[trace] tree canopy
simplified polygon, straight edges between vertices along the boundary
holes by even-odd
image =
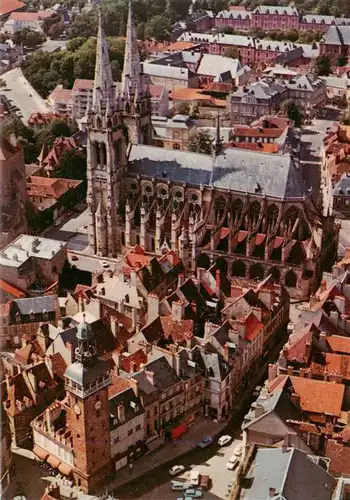
[[[302,116],[299,107],[295,101],[291,99],[285,101],[282,106],[282,110],[286,113],[289,119],[294,121],[296,127],[300,127],[302,120]]]
[[[320,56],[316,59],[315,64],[316,70],[319,76],[327,76],[330,74],[331,70],[331,63],[329,58],[325,56]]]
[[[197,130],[191,133],[189,138],[188,147],[189,151],[207,154],[211,154],[212,150],[213,140],[209,131],[210,130]]]

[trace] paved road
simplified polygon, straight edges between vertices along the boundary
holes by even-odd
[[[6,82],[8,90],[4,90],[3,92],[20,110],[23,116],[22,120],[26,124],[30,115],[34,112],[47,112],[48,110],[45,100],[39,96],[39,95],[25,78],[20,68],[15,68],[1,75],[1,78]]]

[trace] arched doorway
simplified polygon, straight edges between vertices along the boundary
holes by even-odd
[[[221,270],[224,274],[227,274],[228,269],[228,265],[226,260],[222,257],[219,257],[216,261],[216,265],[217,269]]]
[[[246,271],[246,266],[244,262],[240,260],[237,260],[232,263],[232,267],[231,272],[232,272],[232,276],[241,277],[245,277]]]
[[[280,281],[280,271],[277,267],[273,267],[269,270],[268,274],[271,275],[273,281],[277,283]]]
[[[204,254],[200,254],[197,259],[197,267],[207,269],[209,269],[210,265],[210,259],[208,255]]]
[[[297,283],[297,276],[295,272],[291,270],[286,274],[285,279],[285,286],[288,287],[296,287]]]
[[[250,269],[250,278],[253,279],[263,279],[264,275],[264,270],[263,266],[257,263],[255,264],[253,264]]]

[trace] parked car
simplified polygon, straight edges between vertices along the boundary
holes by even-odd
[[[169,470],[169,474],[172,476],[174,476],[182,472],[185,468],[183,465],[175,465]]]
[[[219,446],[224,446],[228,444],[232,441],[232,437],[229,435],[224,435],[220,437],[218,441]]]
[[[204,491],[208,490],[210,486],[211,480],[209,475],[201,475],[200,480],[200,486]]]
[[[201,498],[203,497],[203,493],[202,490],[193,488],[190,488],[185,491],[185,498]]]
[[[197,470],[193,469],[194,470],[191,470],[190,474],[189,478],[190,477],[189,481],[192,486],[198,486],[200,481],[200,474]]]
[[[213,441],[213,438],[210,436],[205,436],[202,441],[198,444],[199,447],[203,449],[211,445]]]
[[[226,467],[227,469],[232,471],[233,470],[236,468],[239,462],[239,458],[236,456],[232,456],[229,461],[226,465]]]
[[[175,491],[182,491],[186,490],[191,486],[190,483],[182,482],[175,482],[175,480],[172,484],[172,490]]]
[[[238,444],[235,448],[233,454],[234,456],[239,457],[241,456],[243,450],[243,446],[242,444]]]

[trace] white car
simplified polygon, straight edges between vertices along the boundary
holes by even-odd
[[[189,477],[189,481],[192,486],[198,486],[200,481],[200,473],[196,470],[194,469],[190,471]]]
[[[218,440],[219,447],[220,446],[224,446],[231,442],[232,438],[231,436],[227,435],[222,435]]]
[[[233,455],[237,457],[240,457],[242,453],[243,449],[243,445],[242,444],[238,444],[234,450]]]
[[[235,456],[232,456],[229,461],[226,465],[226,467],[227,469],[232,471],[233,470],[236,468],[239,462],[239,458]]]
[[[169,474],[172,476],[174,476],[184,471],[185,467],[182,465],[175,465],[169,470]]]

